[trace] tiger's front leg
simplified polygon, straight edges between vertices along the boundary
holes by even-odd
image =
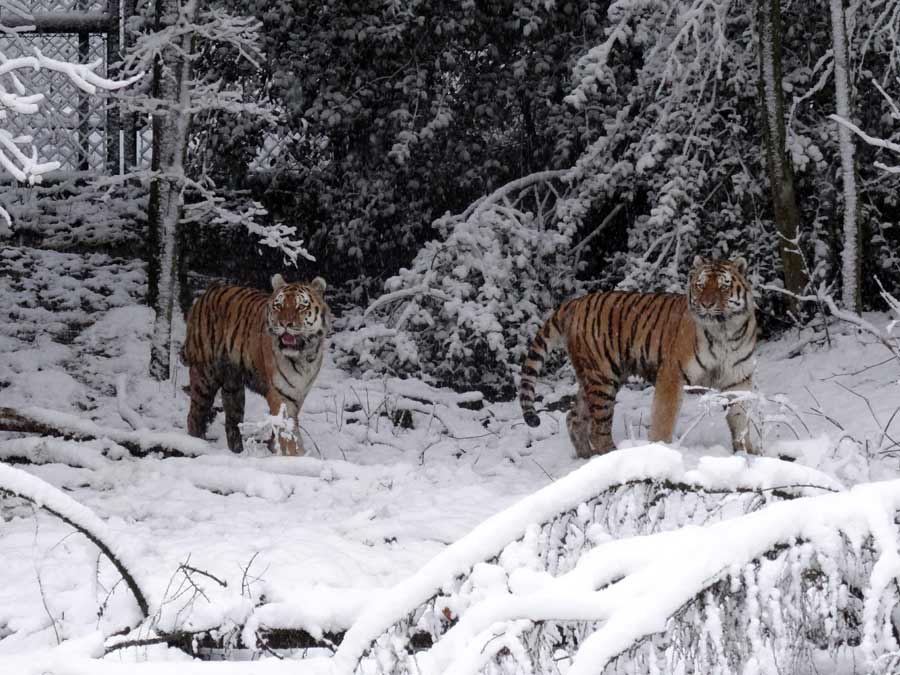
[[[732,436],[733,451],[756,455],[760,454],[759,449],[754,443],[751,437],[748,415],[749,401],[745,399],[739,398],[728,405],[726,420]],[[743,381],[722,391],[740,393],[752,391],[752,381],[750,377]]]
[[[285,410],[285,416],[293,421],[293,427],[291,431],[279,430],[273,440],[273,449],[280,454],[288,456],[301,456],[305,454],[301,439],[298,419],[299,407],[293,402],[282,398],[273,388],[266,396],[271,415],[276,416],[280,414],[283,406]]]
[[[684,380],[677,365],[668,364],[660,368],[657,375],[651,413],[650,440],[669,443],[672,441],[673,433],[682,402]]]

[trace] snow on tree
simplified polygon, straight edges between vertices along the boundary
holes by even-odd
[[[841,124],[838,129],[841,163],[841,172],[843,192],[842,304],[850,311],[858,313],[861,307],[859,230],[857,215],[857,193],[854,160],[854,147],[850,130]],[[850,119],[851,97],[849,74],[850,68],[846,18],[843,0],[829,0],[831,20],[834,66],[836,113],[844,119]]]
[[[435,223],[442,237],[426,243],[411,265],[386,281],[386,293],[374,300],[363,314],[349,318],[345,333],[335,336],[334,343],[343,354],[338,357],[345,365],[369,368],[373,366],[398,374],[423,373],[441,383],[477,382],[484,392],[509,393],[514,385],[513,373],[524,357],[527,346],[548,311],[578,288],[572,275],[563,273],[577,263],[578,252],[573,230],[556,218],[556,207],[565,187],[566,170],[533,173],[503,186],[456,216],[448,214]]]
[[[801,293],[807,282],[802,255],[798,248],[798,227],[800,216],[794,184],[794,173],[790,158],[787,152],[782,60],[783,43],[782,12],[780,0],[758,0],[757,19],[759,36],[758,53],[760,68],[760,82],[764,136],[766,149],[767,171],[775,222],[779,234],[778,247],[780,253],[785,290],[794,293]]]
[[[839,124],[842,130],[846,130],[853,133],[870,146],[887,150],[895,154],[900,158],[900,144],[887,139],[877,138],[869,135],[839,113],[829,117]],[[886,331],[889,335],[900,320],[900,300],[886,290],[879,280],[878,284],[881,297],[886,303],[894,318]],[[887,103],[890,110],[890,117],[896,123],[900,123],[900,105],[874,80],[873,84]],[[873,166],[890,175],[900,174],[900,164],[887,164],[881,161],[876,161]],[[900,354],[900,347],[894,346],[894,354]],[[900,83],[900,76],[896,79]]]
[[[195,70],[195,63],[203,56],[203,50],[218,50],[257,69],[263,57],[259,49],[259,22],[252,18],[231,15],[220,8],[203,6],[198,0],[167,0],[145,10],[151,15],[142,17],[141,31],[124,60],[124,70],[153,69],[152,89],[123,99],[126,108],[153,116],[153,157],[150,175],[148,287],[148,302],[156,312],[151,353],[150,374],[158,380],[168,379],[172,368],[172,318],[178,295],[186,291],[180,247],[185,224],[205,220],[225,226],[241,225],[259,238],[260,243],[282,252],[286,261],[295,265],[299,257],[312,258],[301,241],[295,239],[296,228],[279,223],[269,224],[259,221],[267,212],[255,202],[233,208],[217,190],[211,178],[189,162],[188,151],[192,138],[192,119],[216,111],[237,115],[251,115],[270,123],[278,122],[273,105],[252,101],[240,87],[224,88],[221,82]]]

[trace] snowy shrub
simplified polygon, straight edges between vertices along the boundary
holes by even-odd
[[[547,172],[513,182],[459,216],[446,215],[434,223],[441,237],[426,243],[410,266],[387,280],[384,295],[372,302],[365,314],[347,320],[348,331],[336,339],[340,363],[397,374],[420,371],[434,382],[457,387],[474,387],[498,395],[509,395],[515,386],[513,374],[523,359],[532,338],[554,307],[581,288],[574,275],[573,230],[557,224],[548,201],[556,192],[549,180],[557,180],[562,172]]]
[[[145,189],[122,183],[106,185],[101,181],[68,180],[52,185],[9,188],[0,192],[0,204],[11,216],[15,228],[8,234],[25,238],[47,248],[66,250],[77,248],[139,252],[143,246],[146,225],[147,197]]]

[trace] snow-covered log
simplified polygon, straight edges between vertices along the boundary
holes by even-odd
[[[35,407],[16,409],[0,406],[0,431],[46,435],[82,440],[93,439],[108,439],[120,445],[136,456],[143,456],[153,452],[158,452],[168,456],[192,456],[211,452],[211,446],[206,441],[175,432],[156,432],[145,429],[129,431],[102,426],[72,414]]]

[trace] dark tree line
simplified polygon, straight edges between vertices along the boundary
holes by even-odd
[[[232,14],[259,17],[259,60],[236,59],[231,45],[195,42],[194,72],[202,79],[238,86],[247,98],[272,110],[278,122],[217,107],[194,114],[187,171],[211,177],[233,200],[241,189],[267,207],[269,218],[295,224],[316,262],[303,264],[298,275],[325,274],[354,302],[364,304],[431,239],[441,236],[432,225],[447,212],[458,212],[508,182],[542,170],[571,169],[566,193],[559,196],[558,229],[576,243],[602,225],[574,264],[548,273],[572,275],[598,287],[680,288],[685,267],[695,253],[749,257],[756,281],[781,283],[798,294],[808,284],[841,284],[845,197],[837,125],[827,117],[837,109],[833,25],[830,14],[772,0],[715,4],[675,3],[667,9],[625,3],[510,0],[394,3],[226,0],[220,7]],[[886,139],[897,132],[871,81],[895,88],[898,54],[887,22],[890,2],[856,7],[851,31],[845,33],[850,115],[861,128]],[[855,156],[863,306],[877,306],[874,275],[893,290],[900,279],[896,188],[872,165],[880,150],[860,145]],[[191,265],[201,270],[225,269],[259,283],[281,262],[277,253],[253,261],[220,255],[221,244],[247,235],[203,227],[189,229]],[[777,296],[761,298],[767,328],[789,326],[784,309],[798,310],[794,303]],[[276,142],[280,150],[265,170],[251,169],[258,147]]]

